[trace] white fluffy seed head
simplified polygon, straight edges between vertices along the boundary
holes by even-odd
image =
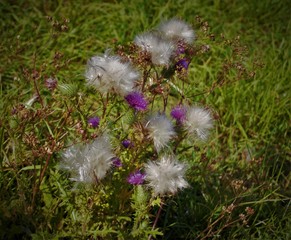
[[[91,183],[95,183],[96,179],[100,180],[105,177],[106,173],[110,168],[112,164],[112,159],[114,155],[111,150],[111,147],[109,142],[108,137],[103,135],[95,139],[92,143],[84,145],[75,145],[67,149],[62,155],[63,162],[61,163],[61,167],[69,171],[72,175],[71,180],[78,182]]]
[[[140,47],[144,50],[150,52],[151,50],[154,46],[155,45],[157,36],[152,32],[145,32],[147,33],[140,34],[135,37],[134,42],[136,45]]]
[[[151,55],[151,59],[153,64],[158,65],[168,65],[170,62],[175,48],[173,42],[169,40],[164,38],[160,35],[154,32],[147,32],[136,36],[134,41],[136,45],[140,47],[145,51],[149,52]]]
[[[184,178],[186,167],[183,163],[179,163],[174,157],[170,156],[163,156],[160,160],[156,161],[149,161],[145,166],[146,179],[148,183],[149,187],[153,188],[154,195],[164,195],[169,193],[174,194],[179,190],[188,187],[188,183]]]
[[[192,29],[190,25],[189,25],[183,21],[178,19],[171,19],[162,23],[158,26],[158,30],[164,34],[165,34],[165,36],[169,38],[174,39],[180,40],[180,39],[189,44],[191,44],[195,38],[194,30]]]
[[[184,121],[184,125],[189,134],[203,141],[205,141],[207,138],[209,134],[209,130],[213,127],[213,122],[210,111],[207,110],[197,106],[193,106],[195,107],[190,107],[187,109],[186,120]]]
[[[158,152],[167,145],[171,138],[175,136],[176,133],[175,133],[173,125],[171,121],[163,114],[158,113],[158,114],[153,115],[149,120],[146,125],[147,130],[148,129],[150,138],[153,139],[154,145],[157,151]]]
[[[88,61],[86,70],[85,75],[88,85],[94,86],[99,92],[103,93],[107,93],[113,91],[123,96],[128,94],[133,91],[135,87],[135,83],[139,78],[139,73],[135,70],[133,68],[129,62],[122,62],[119,56],[113,56],[109,55],[108,51],[102,56],[94,56]]]

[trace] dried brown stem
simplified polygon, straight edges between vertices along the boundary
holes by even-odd
[[[153,225],[152,230],[154,230],[156,226],[162,210],[163,204],[163,202],[161,202],[159,209],[157,214]],[[148,240],[151,240],[152,239],[152,235],[149,235]]]

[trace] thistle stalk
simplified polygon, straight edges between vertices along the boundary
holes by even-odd
[[[160,206],[157,213],[155,220],[153,224],[152,229],[153,231],[155,229],[161,213],[163,205],[163,202],[161,202]],[[149,235],[148,240],[151,240],[152,239],[152,235]]]

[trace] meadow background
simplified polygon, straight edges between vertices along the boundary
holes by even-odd
[[[90,113],[86,109],[94,106],[93,92],[86,89],[84,83],[84,72],[86,63],[89,58],[109,48],[128,43],[138,34],[155,26],[163,19],[178,17],[193,25],[195,30],[200,28],[197,16],[207,22],[216,40],[196,39],[209,44],[211,50],[200,59],[195,59],[190,66],[188,78],[193,84],[190,94],[194,101],[201,102],[211,107],[216,113],[215,129],[208,143],[187,155],[191,164],[186,176],[191,186],[168,200],[157,226],[162,233],[157,239],[291,239],[290,184],[290,48],[291,2],[287,0],[237,1],[233,0],[151,1],[23,1],[0,1],[1,42],[0,47],[0,94],[0,239],[130,239],[131,219],[130,203],[124,201],[125,208],[117,207],[114,193],[104,192],[104,196],[97,198],[100,202],[95,201],[96,190],[89,189],[78,195],[72,192],[68,176],[58,169],[61,146],[55,146],[50,163],[46,166],[45,150],[50,144],[49,133],[59,139],[77,137],[76,129],[65,126],[67,109],[78,112],[73,119]],[[239,39],[241,46],[246,46],[244,63],[252,74],[237,81],[230,81],[211,90],[218,77],[218,73],[229,53],[221,41],[221,33],[228,39]],[[39,104],[26,113],[20,106],[30,106],[29,101],[35,92],[37,84],[42,95],[43,105],[54,109],[53,113],[45,113]],[[54,95],[42,87],[44,79],[54,75],[60,83],[71,84],[69,89],[65,87],[57,89]],[[153,207],[150,218],[152,222],[157,209]],[[42,173],[42,183],[38,188],[36,183]],[[247,215],[250,210],[247,221],[243,222],[243,214]],[[63,129],[67,130],[67,136],[61,136]]]

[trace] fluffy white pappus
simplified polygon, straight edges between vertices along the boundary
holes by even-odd
[[[153,139],[154,145],[157,151],[158,152],[167,145],[171,138],[175,136],[176,135],[172,122],[163,114],[158,113],[158,114],[152,116],[147,123],[145,127],[149,130],[149,137]]]
[[[207,138],[209,134],[209,130],[213,127],[213,122],[212,117],[210,111],[197,106],[193,106],[195,107],[189,107],[187,110],[186,119],[184,123],[184,125],[189,134],[203,141],[205,141]]]
[[[145,165],[146,180],[149,186],[153,189],[154,195],[164,195],[169,193],[174,194],[178,191],[189,186],[188,182],[184,178],[186,167],[183,163],[179,163],[174,157],[170,156],[163,156],[160,160],[156,161],[150,161],[147,163]]]
[[[128,94],[133,91],[134,91],[135,83],[140,77],[139,73],[135,70],[129,62],[122,62],[119,56],[109,56],[108,51],[102,56],[95,56],[88,60],[85,76],[88,84],[94,86],[99,92],[103,93],[107,93],[111,91],[115,92],[123,96]]]
[[[84,145],[75,145],[67,149],[62,155],[63,162],[61,164],[61,168],[68,170],[72,176],[70,179],[77,182],[92,183],[96,183],[96,180],[100,180],[105,177],[106,174],[112,165],[112,158],[115,156],[112,152],[110,143],[108,137],[103,135],[95,139],[92,143]]]
[[[145,51],[149,52],[151,55],[151,60],[153,64],[158,65],[168,65],[170,62],[175,48],[173,42],[169,40],[164,38],[160,35],[154,32],[147,32],[136,36],[134,41],[136,45],[140,47]]]
[[[150,52],[150,51],[154,46],[157,40],[156,41],[157,35],[151,32],[145,32],[145,33],[137,35],[134,40],[134,43],[138,46],[142,48],[144,50]]]
[[[188,24],[181,20],[177,19],[170,19],[170,20],[163,22],[158,26],[158,30],[164,34],[165,34],[166,37],[173,39],[180,39],[189,44],[190,44],[194,41],[195,37],[195,35],[194,31],[189,24]]]

